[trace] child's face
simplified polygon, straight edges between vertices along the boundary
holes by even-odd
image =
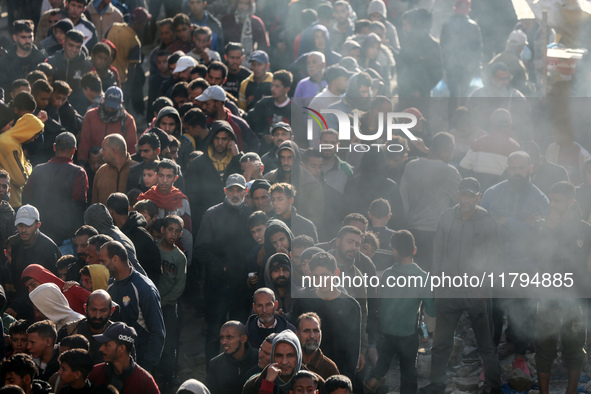
[[[144,169],[143,172],[143,180],[146,187],[151,188],[151,187],[156,185],[158,181],[158,177],[156,172],[157,171]]]
[[[68,270],[68,267],[65,267],[58,270],[58,277],[63,280],[66,281],[67,274]]]
[[[179,224],[174,223],[169,225],[165,228],[163,228],[163,233],[162,235],[165,241],[171,245],[175,244],[182,234],[183,229],[182,228]]]
[[[109,67],[110,63],[110,58],[107,53],[99,52],[101,53],[96,53],[92,55],[91,56],[91,61],[94,67],[98,70],[103,70]]]
[[[167,57],[165,56],[159,56],[161,57],[157,57],[156,65],[157,65],[158,70],[161,74],[166,75],[169,73]]]
[[[69,365],[63,362],[60,362],[60,367],[58,371],[59,376],[60,374],[61,381],[62,381],[66,384],[70,384],[74,382],[79,379],[80,372],[73,372]]]
[[[27,353],[28,338],[26,333],[19,333],[15,334],[10,334],[10,339],[11,345],[14,350],[14,353]]]
[[[91,292],[93,291],[92,286],[92,277],[88,275],[81,274],[81,280],[80,282],[82,287]]]

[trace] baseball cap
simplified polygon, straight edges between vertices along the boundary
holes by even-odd
[[[201,95],[196,98],[197,101],[204,102],[213,99],[213,100],[225,102],[226,98],[226,94],[223,88],[219,86],[215,85],[207,88]]]
[[[519,30],[513,30],[510,34],[508,39],[508,43],[515,46],[526,45],[528,44],[527,37],[527,36],[523,31]]]
[[[34,206],[26,204],[20,207],[16,213],[15,226],[21,223],[27,225],[25,226],[30,226],[40,219],[39,212]]]
[[[472,177],[466,177],[460,182],[459,189],[458,188],[459,193],[462,193],[466,191],[472,192],[473,194],[478,195],[480,194],[480,184],[478,180]]]
[[[269,58],[268,54],[264,51],[260,50],[257,50],[252,53],[249,59],[249,62],[255,61],[262,64],[268,64],[269,62]]]
[[[283,267],[289,269],[291,272],[291,263],[290,259],[286,254],[282,253],[276,253],[270,257],[267,264],[268,264],[269,268],[269,272],[271,272],[275,269]]]
[[[354,74],[346,69],[346,68],[340,65],[334,65],[327,68],[326,68],[324,76],[325,80],[330,83],[332,81],[340,77],[344,76],[348,78],[352,77]]]
[[[197,65],[197,61],[196,60],[189,56],[181,56],[178,60],[174,69],[173,73],[177,73],[185,71],[189,68],[191,68],[191,69]]]
[[[121,104],[123,101],[123,92],[119,87],[113,86],[107,89],[105,93],[104,103],[105,107],[112,109],[119,109]]]
[[[135,329],[122,322],[115,322],[108,327],[102,334],[93,335],[93,337],[97,342],[102,343],[106,343],[114,340],[118,340],[129,343],[134,344],[137,334]]]
[[[254,192],[259,189],[264,189],[268,191],[269,190],[271,186],[269,182],[267,180],[263,179],[257,179],[252,182],[250,188],[249,186],[249,191],[252,198]]]
[[[271,127],[271,132],[272,134],[274,130],[278,129],[282,129],[289,132],[290,133],[292,133],[292,129],[290,125],[288,123],[284,122],[275,122]]]
[[[150,20],[152,17],[149,12],[145,8],[141,7],[137,7],[131,12],[130,19],[130,23],[144,23]]]
[[[246,181],[244,177],[240,174],[232,174],[227,178],[225,187],[228,188],[232,186],[239,186],[244,189],[246,189]]]

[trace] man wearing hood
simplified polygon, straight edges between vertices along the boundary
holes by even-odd
[[[68,323],[58,331],[57,340],[58,344],[65,337],[77,334],[84,336],[89,341],[90,347],[89,352],[96,363],[102,362],[102,354],[99,349],[101,345],[92,335],[102,334],[112,323],[110,318],[114,311],[115,307],[109,294],[104,290],[96,290],[89,295],[85,305],[85,318]]]
[[[162,273],[160,253],[152,237],[145,228],[147,223],[143,215],[135,211],[129,212],[129,201],[126,195],[122,193],[112,193],[107,200],[107,207],[115,225],[124,234],[128,237],[133,244],[137,253],[137,257],[140,264],[146,271],[148,277],[153,281],[156,286]]]
[[[253,298],[253,303],[252,307],[256,314],[250,316],[246,324],[246,334],[248,338],[248,342],[253,349],[258,349],[265,340],[265,338],[273,333],[279,333],[287,329],[295,332],[295,327],[280,314],[275,313],[278,309],[279,305],[274,292],[270,288],[264,287],[255,291]]]
[[[341,58],[341,55],[331,49],[329,30],[324,25],[317,23],[307,28],[302,34],[301,42],[298,53],[298,57],[310,52],[316,51],[324,53],[326,65],[330,66],[338,63]]]
[[[258,358],[256,348],[250,346],[248,342],[244,324],[234,320],[225,323],[220,330],[220,339],[223,352],[211,360],[210,360],[206,383],[212,394],[239,393],[250,376],[246,373],[257,364]]]
[[[221,23],[224,28],[224,38],[225,44],[232,42],[242,42],[247,59],[255,51],[255,45],[257,50],[268,51],[270,45],[268,36],[263,21],[258,17],[254,15],[255,9],[255,0],[237,0],[236,7],[233,13],[225,15],[221,18]]]
[[[292,379],[300,370],[309,370],[302,363],[302,351],[300,343],[296,335],[291,330],[285,330],[277,335],[273,341],[271,356],[271,364],[266,367],[260,374],[253,377],[246,383],[243,390],[243,394],[273,393],[280,394],[286,394],[290,393],[292,383]],[[318,387],[322,391],[324,384],[324,379],[318,376],[319,382]]]
[[[225,190],[226,197],[224,201],[208,209],[201,222],[195,243],[194,255],[198,264],[205,269],[206,319],[207,324],[206,343],[206,359],[209,360],[215,356],[219,347],[219,330],[223,323],[227,320],[226,316],[239,321],[246,321],[249,307],[250,292],[247,287],[248,266],[246,264],[246,257],[253,246],[254,242],[247,229],[247,221],[252,211],[244,202],[246,191],[246,182],[243,176],[239,174],[233,174],[227,178]]]
[[[187,194],[189,199],[192,215],[192,219],[197,229],[207,209],[223,201],[224,197],[223,189],[225,180],[232,174],[241,174],[240,159],[242,155],[238,149],[236,136],[230,124],[225,121],[217,121],[212,124],[207,152],[192,161],[189,166],[187,174]]]
[[[99,264],[94,264],[90,265],[87,265],[80,269],[79,273],[80,275],[80,285],[89,291],[93,291],[102,289],[106,291],[110,277],[110,275],[107,268]]]
[[[118,228],[114,225],[113,220],[106,206],[100,203],[98,203],[90,206],[84,214],[84,218],[85,224],[92,226],[101,234],[107,235],[116,241],[118,241],[126,248],[129,259],[135,270],[144,275],[146,275],[145,271],[138,261],[136,255],[136,250],[131,240]],[[96,250],[97,254],[100,251]]]
[[[370,91],[372,84],[372,79],[368,73],[361,72],[352,76],[344,96],[341,100],[329,106],[329,109],[339,110],[347,114],[351,114],[354,109],[365,111],[369,110],[371,101],[370,96]],[[338,130],[339,128],[339,123],[337,117],[329,113],[325,118],[329,129]]]
[[[75,231],[82,223],[83,213],[86,207],[88,184],[87,174],[83,168],[74,164],[72,160],[76,150],[76,138],[72,133],[64,132],[57,136],[53,145],[55,156],[46,163],[41,164],[35,167],[23,190],[23,201],[37,207],[46,222],[45,233],[59,245],[70,239]]]
[[[264,178],[272,184],[280,182],[285,182],[294,186],[298,193],[294,202],[294,206],[299,210],[301,215],[311,220],[315,225],[317,229],[322,227],[322,221],[324,205],[324,197],[322,187],[319,180],[314,177],[310,172],[301,166],[301,159],[299,147],[295,142],[289,140],[282,143],[278,149],[277,154],[279,161],[280,167],[272,171],[265,174]]]
[[[72,310],[69,305],[68,301],[61,291],[59,287],[53,283],[44,283],[35,288],[29,295],[31,301],[41,314],[51,320],[56,326],[57,331],[68,323],[79,320],[84,316]]]
[[[291,242],[294,237],[292,232],[286,224],[280,220],[271,218],[266,224],[266,228],[264,234],[264,240],[263,247],[264,255],[260,260],[260,266],[256,267],[250,267],[259,272],[258,278],[264,278],[258,283],[258,287],[262,287],[265,286],[265,271],[268,259],[273,255],[277,253],[282,253],[289,256],[291,253]]]
[[[98,107],[88,111],[84,117],[80,138],[80,144],[78,152],[78,160],[84,162],[88,161],[88,155],[91,147],[100,145],[105,137],[112,134],[117,134],[123,137],[131,154],[136,153],[137,133],[136,125],[134,118],[125,109],[123,103],[123,91],[118,87],[110,87],[105,93],[104,100]]]
[[[132,166],[138,163],[133,161],[127,150],[127,145],[125,140],[120,134],[112,134],[106,136],[102,142],[101,149],[105,162],[96,173],[93,181],[92,202],[105,204],[108,197],[113,193],[121,191],[125,191],[130,172]]]
[[[84,113],[88,102],[80,85],[80,81],[83,75],[92,70],[92,65],[81,50],[84,40],[84,35],[79,31],[74,28],[66,33],[66,38],[64,44],[64,48],[46,60],[54,68],[54,80],[62,80],[66,81],[72,90],[70,101],[78,113]]]
[[[194,149],[191,140],[186,136],[182,134],[182,120],[177,110],[171,106],[166,106],[159,111],[153,126],[158,128],[170,135],[175,137],[180,141],[181,145],[179,149],[179,156],[177,161],[181,168],[182,169],[186,169],[189,155]]]
[[[219,86],[209,86],[202,94],[195,99],[201,103],[203,112],[208,115],[207,123],[211,125],[216,121],[225,121],[230,124],[236,137],[236,142],[240,151],[251,152],[258,152],[260,145],[259,140],[247,122],[239,116],[233,115],[229,109],[224,106],[226,99],[226,94],[223,88]]]
[[[270,257],[265,265],[264,274],[265,285],[274,292],[278,303],[278,313],[288,316],[292,308],[293,299],[291,294],[299,289],[296,287],[292,287],[291,274],[291,261],[288,255],[284,253],[276,253]]]
[[[161,307],[160,294],[152,282],[144,275],[139,273],[132,267],[127,258],[127,253],[122,244],[116,241],[110,241],[101,247],[100,254],[100,263],[106,266],[114,280],[107,290],[115,302],[120,305],[121,309],[117,320],[127,323],[139,333],[136,345],[137,357],[137,362],[148,371],[152,371],[157,365],[160,359],[164,344],[165,334],[165,329]]]
[[[43,131],[44,123],[40,118],[46,113],[42,110],[38,116],[28,113],[19,118],[12,127],[9,126],[14,118],[14,113],[7,117],[3,116],[0,122],[0,126],[4,132],[0,134],[0,167],[8,172],[10,177],[10,196],[9,203],[15,209],[22,205],[22,190],[32,172],[32,166],[28,159],[24,154],[22,144],[32,140]],[[29,93],[21,92],[23,96]]]
[[[189,379],[182,383],[178,389],[176,394],[211,394],[208,388],[204,384],[199,381],[195,379]]]
[[[54,55],[57,51],[62,49],[65,41],[65,37],[66,33],[74,28],[73,23],[67,18],[65,18],[60,20],[52,26],[49,34],[46,38],[39,42],[39,46],[50,56]]]

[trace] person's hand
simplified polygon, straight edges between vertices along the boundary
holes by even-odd
[[[278,363],[272,363],[274,364],[270,364],[268,368],[267,373],[265,380],[269,381],[274,382],[279,374],[280,374],[281,370],[278,365]]]
[[[277,253],[283,253],[289,256],[290,256],[290,252],[286,249],[282,247],[280,247],[277,249]]]
[[[416,148],[420,151],[425,154],[429,154],[430,150],[429,149],[425,144],[423,139],[421,138],[416,139],[418,140],[410,140],[410,143]]]
[[[364,369],[366,362],[365,356],[364,354],[360,354],[357,366],[357,370],[356,371],[358,372]]]
[[[553,229],[557,227],[561,221],[561,218],[559,214],[553,211],[552,211],[546,216],[545,221],[545,223],[548,228]]]
[[[237,145],[236,145],[235,141],[230,141],[228,145],[228,147],[230,150],[233,156],[235,156],[239,154],[239,150]]]
[[[377,363],[378,355],[377,348],[375,347],[369,347],[367,351],[367,360],[372,367],[374,369]]]
[[[63,290],[64,292],[68,290],[72,287],[76,286],[80,286],[79,285],[77,282],[73,281],[68,281],[64,283]]]
[[[37,117],[44,123],[48,120],[48,116],[46,112],[47,111],[42,110],[38,113]]]

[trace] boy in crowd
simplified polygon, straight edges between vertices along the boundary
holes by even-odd
[[[27,348],[28,352],[33,358],[39,370],[38,378],[47,381],[59,369],[58,358],[58,352],[55,347],[55,343],[57,338],[57,331],[54,323],[49,320],[45,320],[34,323],[27,329],[28,343]]]
[[[143,182],[147,189],[149,189],[154,186],[158,184],[158,177],[157,170],[159,161],[155,160],[144,164],[143,173]]]
[[[80,349],[74,349],[66,351],[59,356],[60,367],[58,372],[61,380],[65,385],[59,392],[63,394],[77,393],[78,394],[89,394],[93,392],[91,383],[87,378],[94,365],[93,359],[86,350]]]
[[[143,215],[147,222],[146,229],[150,230],[157,218],[158,214],[158,207],[153,201],[149,200],[142,200],[137,202],[134,206],[134,210]]]
[[[29,322],[23,319],[19,319],[12,323],[9,328],[10,343],[12,348],[12,353],[6,355],[11,355],[21,353],[27,353],[28,342],[27,331],[29,326]]]
[[[177,332],[178,316],[177,303],[185,288],[187,272],[187,259],[185,255],[176,245],[182,235],[184,223],[182,219],[177,215],[169,215],[164,218],[162,228],[161,226],[162,238],[158,244],[161,256],[163,273],[159,282],[158,290],[161,296],[162,310],[167,334],[160,364],[162,376],[162,383],[167,387],[171,385],[176,371],[176,367],[178,340]]]

